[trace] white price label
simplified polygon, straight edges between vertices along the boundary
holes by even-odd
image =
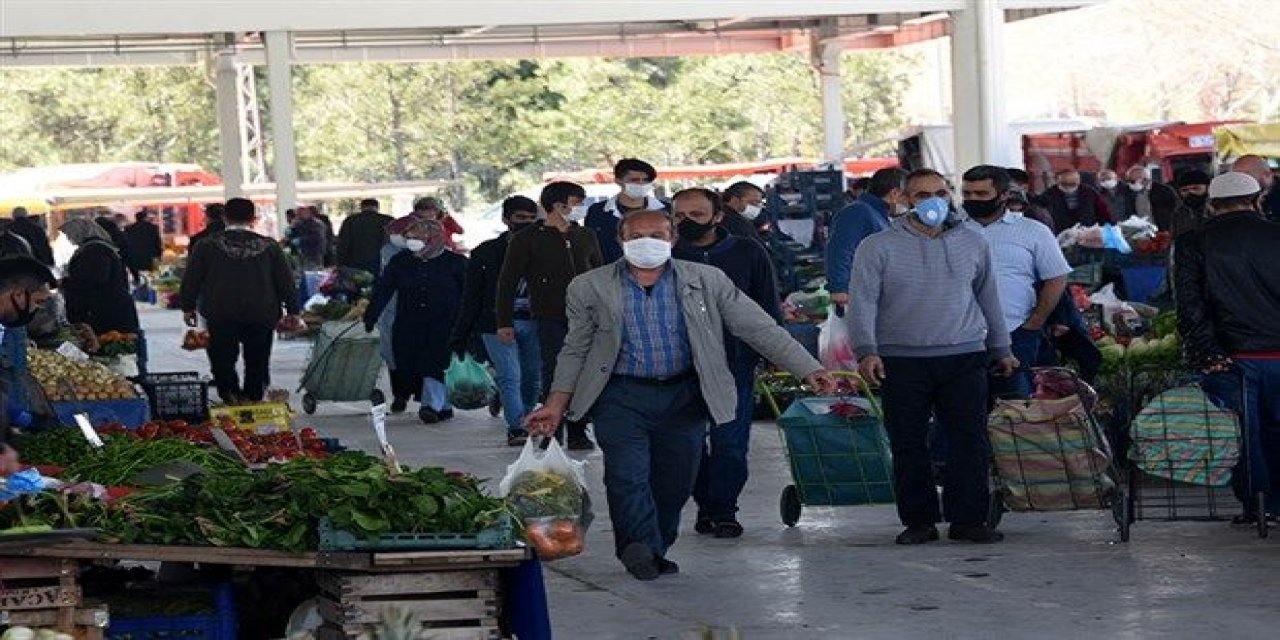
[[[102,439],[96,431],[85,414],[75,414],[74,419],[85,438],[93,447],[100,448],[104,446]]]
[[[247,465],[249,462],[242,451],[238,448],[227,434],[223,428],[215,427],[210,430],[216,444],[222,449],[233,455]]]

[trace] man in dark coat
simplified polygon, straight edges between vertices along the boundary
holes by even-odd
[[[130,275],[137,281],[140,272],[134,267],[135,261],[128,240],[123,231],[110,214],[105,213],[96,217],[95,221],[108,235]]]
[[[31,248],[32,257],[47,266],[54,266],[54,259],[48,236],[42,223],[38,218],[30,216],[28,210],[24,207],[15,207],[12,212],[13,224],[10,229],[12,233],[25,239]]]
[[[205,220],[205,225],[203,229],[190,237],[188,248],[193,248],[199,241],[211,235],[225,230],[224,213],[224,205],[221,203],[211,203],[206,205],[204,210]]]
[[[1206,171],[1193,168],[1177,172],[1174,183],[1180,201],[1167,225],[1158,227],[1170,230],[1175,239],[1184,234],[1197,230],[1208,217],[1208,189],[1212,178]]]
[[[1082,179],[1079,171],[1072,169],[1058,172],[1055,185],[1040,195],[1040,202],[1048,209],[1054,220],[1054,233],[1060,233],[1076,225],[1089,226],[1114,222],[1110,210],[1105,200],[1094,188],[1082,184]]]
[[[296,217],[287,234],[289,244],[295,251],[304,270],[312,271],[321,269],[324,265],[328,242],[328,231],[323,222],[317,218],[315,210],[309,206],[301,206],[296,209]]]
[[[336,262],[338,266],[363,270],[375,274],[380,273],[380,253],[383,246],[389,241],[385,229],[395,218],[379,212],[379,202],[375,199],[361,200],[359,212],[346,218],[342,223],[340,231],[337,237]]]
[[[720,225],[733,235],[763,242],[756,225],[758,218],[763,212],[764,191],[753,183],[741,180],[729,186],[724,192],[723,217]]]
[[[135,214],[135,222],[126,228],[124,232],[133,262],[132,267],[137,271],[151,271],[162,254],[164,249],[160,228],[152,221],[153,213],[147,209],[142,209]]]

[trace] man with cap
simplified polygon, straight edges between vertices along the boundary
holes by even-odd
[[[47,266],[54,266],[54,259],[48,236],[40,220],[31,216],[26,208],[21,206],[13,208],[11,215],[13,222],[9,229],[11,233],[25,239],[30,246],[32,255],[35,259]]]
[[[1233,163],[1232,170],[1249,175],[1257,180],[1263,189],[1262,204],[1261,210],[1264,216],[1272,222],[1280,222],[1280,187],[1276,186],[1277,182],[1273,171],[1266,159],[1260,156],[1250,154],[1241,157]]]
[[[1248,453],[1246,473],[1234,473],[1237,495],[1245,505],[1245,513],[1237,522],[1251,522],[1258,517],[1256,505],[1249,497],[1261,492],[1268,494],[1268,513],[1280,513],[1280,321],[1280,260],[1275,252],[1280,245],[1280,226],[1264,220],[1258,208],[1262,186],[1248,174],[1230,172],[1213,179],[1207,190],[1209,216],[1198,231],[1188,232],[1174,244],[1174,286],[1179,328],[1187,361],[1206,374],[1202,384],[1211,396],[1242,415]]]
[[[1208,189],[1211,179],[1210,175],[1201,169],[1191,168],[1179,171],[1175,177],[1174,184],[1181,202],[1173,212],[1172,219],[1162,220],[1158,217],[1155,221],[1159,229],[1170,231],[1175,239],[1184,234],[1198,229],[1207,217]]]

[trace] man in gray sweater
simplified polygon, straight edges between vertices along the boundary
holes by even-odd
[[[987,526],[989,449],[985,426],[988,407],[988,367],[994,364],[998,375],[1008,376],[1017,368],[997,291],[996,273],[986,240],[950,217],[950,203],[935,194],[946,192],[946,181],[937,173],[919,172],[908,178],[907,191],[914,210],[865,240],[856,254],[851,281],[850,322],[861,373],[869,381],[883,385],[883,406],[894,459],[895,486],[899,515],[907,529],[897,537],[898,544],[921,544],[940,538],[935,524],[946,516],[950,539],[984,543],[1001,541],[1002,535]],[[932,473],[927,436],[932,416],[948,429],[949,448],[941,511]]]

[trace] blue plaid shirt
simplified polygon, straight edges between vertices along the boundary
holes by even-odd
[[[674,268],[668,267],[649,292],[639,285],[625,266],[620,266],[624,271],[624,288],[622,292],[622,338],[620,355],[614,370],[614,374],[645,378],[663,378],[684,374],[693,368],[693,360],[686,325],[679,300]]]

